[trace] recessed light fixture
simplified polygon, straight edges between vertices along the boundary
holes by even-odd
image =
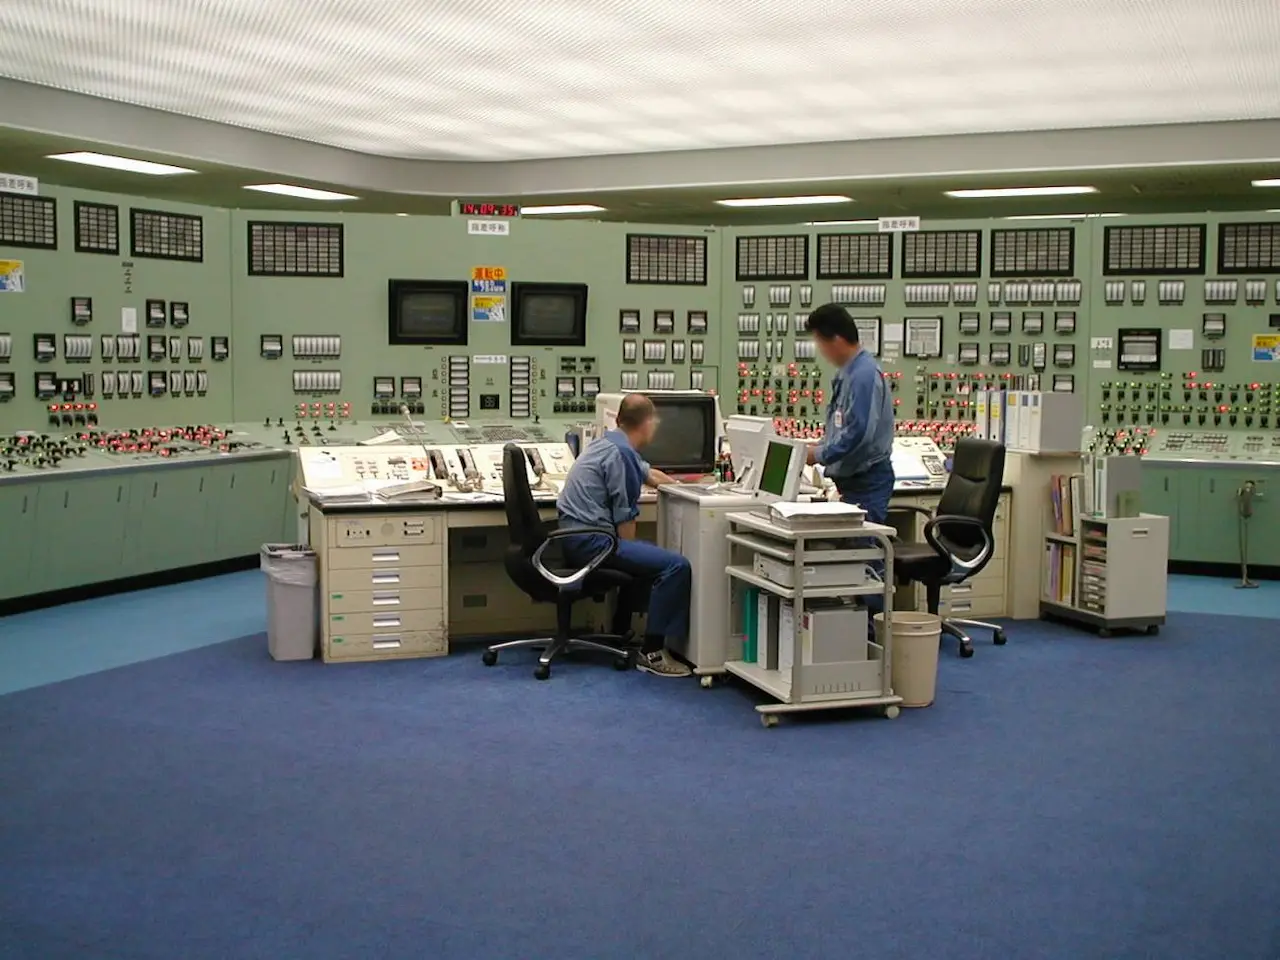
[[[835,220],[813,221],[806,222],[805,226],[814,226],[818,227],[833,226],[860,225],[878,225],[879,220],[873,219],[862,219],[858,220]]]
[[[274,183],[267,184],[246,185],[244,189],[260,192],[305,199],[324,201],[355,200],[360,198],[352,195],[288,184]]]
[[[810,196],[768,197],[727,199],[714,201],[719,205],[742,208],[755,207],[779,207],[832,204],[853,202],[850,197],[839,195],[816,195]]]
[[[1005,216],[1000,219],[1007,220],[1030,220],[1053,219],[1083,219],[1119,217],[1124,215],[1117,213],[1092,213],[1086,214],[1030,214]]]
[[[605,208],[597,205],[585,203],[581,204],[572,204],[521,206],[520,211],[521,215],[535,215],[576,214],[603,212]]]
[[[132,173],[156,176],[165,176],[195,173],[193,169],[160,163],[85,151],[51,155],[46,158]]]
[[[1046,187],[1033,187],[966,189],[945,191],[945,195],[955,198],[966,199],[979,199],[994,198],[1059,196],[1097,193],[1096,187],[1088,186],[1048,186]]]
[[[1267,179],[1252,180],[1252,185],[1256,187],[1280,187],[1280,178],[1271,178]]]

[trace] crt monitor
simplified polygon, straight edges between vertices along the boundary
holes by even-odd
[[[754,488],[757,498],[768,502],[785,501],[795,501],[798,497],[801,480],[806,460],[807,444],[801,441],[772,438],[766,442],[761,466],[755,473]]]
[[[389,282],[388,305],[388,342],[392,344],[417,345],[466,345],[468,341],[468,325],[467,321],[469,285],[466,281],[393,279]]]
[[[511,344],[521,346],[586,346],[587,284],[517,282],[512,284],[511,297]]]
[[[636,391],[652,400],[660,422],[653,442],[642,451],[642,456],[656,469],[673,475],[706,474],[713,473],[718,459],[720,440],[724,430],[717,396],[692,390],[688,391]],[[602,394],[596,396],[597,421],[605,429],[616,429],[616,416],[624,393]]]
[[[767,441],[777,435],[773,418],[734,414],[728,418],[725,425],[725,433],[736,484],[751,487],[762,462]]]

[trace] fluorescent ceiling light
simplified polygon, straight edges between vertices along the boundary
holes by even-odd
[[[816,226],[820,227],[824,226],[863,225],[878,225],[879,220],[873,219],[862,219],[858,220],[834,220],[812,221],[806,222],[805,226]]]
[[[836,195],[816,195],[810,196],[771,197],[727,199],[714,201],[718,204],[729,207],[774,207],[831,204],[853,202],[851,197]]]
[[[1007,216],[1000,218],[1006,220],[1029,220],[1052,219],[1082,219],[1119,217],[1124,215],[1119,213],[1092,213],[1086,214],[1028,214]]]
[[[1045,187],[996,188],[984,189],[966,189],[945,191],[945,195],[955,198],[968,199],[1056,196],[1097,193],[1096,187],[1088,186],[1051,186]]]
[[[398,217],[405,217],[409,216],[409,213],[400,212],[395,214]]]
[[[195,173],[193,169],[135,159],[85,151],[51,155],[46,158],[103,168],[146,175],[161,176]]]
[[[349,200],[360,199],[356,196],[294,185],[277,183],[246,185],[243,189],[304,199],[326,201]]]
[[[582,203],[584,204],[573,204],[521,206],[520,211],[521,215],[536,215],[575,214],[602,212],[606,209],[598,205]]]
[[[1280,187],[1280,178],[1272,178],[1268,179],[1253,180],[1252,185],[1256,187]]]

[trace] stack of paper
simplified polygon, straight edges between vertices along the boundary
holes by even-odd
[[[770,514],[773,519],[790,524],[809,524],[832,523],[844,525],[858,525],[865,521],[866,511],[858,506],[838,501],[785,502],[776,502],[770,506]]]

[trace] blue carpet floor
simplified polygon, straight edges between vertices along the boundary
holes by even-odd
[[[747,692],[619,674],[606,667],[563,667],[548,684],[532,681],[526,663],[487,671],[475,658],[333,667],[271,663],[255,635],[0,696],[0,958],[137,960],[399,958],[450,960],[796,958],[1273,960],[1280,956],[1280,696],[1280,662],[1274,621],[1184,613],[1157,638],[1103,640],[1059,626],[1019,622],[1004,650],[981,646],[971,662],[943,656],[938,704],[891,721],[875,718],[807,719],[761,730]]]

